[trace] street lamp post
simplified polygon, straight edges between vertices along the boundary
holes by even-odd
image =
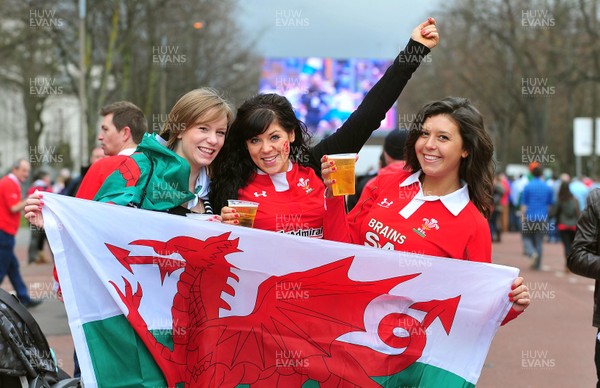
[[[86,72],[85,63],[85,28],[86,6],[86,0],[79,0],[79,43],[80,61],[79,65],[80,69],[79,86],[80,116],[80,129],[81,133],[80,142],[80,166],[84,166],[87,165],[88,159],[88,151],[87,144],[88,140],[87,117],[87,104],[85,82],[85,76]]]

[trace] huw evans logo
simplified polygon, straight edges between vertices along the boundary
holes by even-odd
[[[528,77],[526,78],[522,78],[521,83],[521,92],[523,96],[532,97],[547,97],[552,96],[556,94],[556,90],[555,86],[551,86],[548,82],[548,78],[536,77]]]
[[[158,63],[163,65],[168,64],[181,64],[186,63],[187,59],[186,54],[181,53],[179,52],[180,48],[179,46],[153,46],[152,51],[152,59],[154,63]]]
[[[555,26],[555,19],[549,10],[531,9],[529,10],[522,10],[522,26],[529,28],[538,28],[547,29]]]
[[[275,11],[275,23],[276,27],[308,27],[310,24],[308,18],[303,16],[302,10],[296,9],[279,9]]]
[[[46,29],[46,30],[57,29],[63,27],[64,23],[63,19],[56,16],[56,10],[42,9],[33,9],[29,11],[29,26],[33,28]]]

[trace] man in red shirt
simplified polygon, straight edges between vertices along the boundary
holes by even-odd
[[[93,200],[96,194],[108,176],[114,172],[130,155],[134,153],[138,145],[147,131],[147,120],[142,110],[133,103],[126,101],[118,101],[105,106],[101,109],[100,113],[102,120],[98,137],[102,149],[107,157],[100,158],[95,161],[91,160],[91,164],[84,176],[76,193],[75,197],[84,199]],[[55,286],[57,293],[61,297],[56,268],[54,268],[53,275],[56,282]]]
[[[21,303],[27,307],[33,307],[41,303],[41,300],[31,298],[20,273],[18,260],[14,252],[15,241],[15,237],[19,227],[21,212],[25,206],[25,202],[22,198],[21,189],[21,184],[27,180],[30,170],[30,163],[24,159],[19,159],[13,164],[11,172],[0,180],[0,285],[7,274],[14,288]]]
[[[147,121],[141,109],[131,102],[125,101],[119,101],[101,108],[102,121],[98,137],[105,154],[110,157],[101,159],[91,165],[82,181],[75,197],[79,198],[93,200],[97,192],[107,177],[119,167],[125,159],[133,153],[147,131]]]

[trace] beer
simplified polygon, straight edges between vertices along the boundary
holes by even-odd
[[[351,195],[355,193],[355,168],[356,154],[352,153],[350,154],[340,154],[328,155],[328,159],[336,161],[335,162],[336,171],[332,172],[329,177],[331,179],[335,179],[336,183],[332,185],[333,196]]]
[[[228,200],[228,206],[234,208],[240,216],[238,219],[240,226],[244,226],[252,228],[259,204],[255,202],[238,200]]]

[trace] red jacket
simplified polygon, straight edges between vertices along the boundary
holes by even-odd
[[[0,230],[10,235],[15,236],[18,230],[21,216],[20,212],[13,213],[10,209],[21,201],[21,189],[20,185],[13,176],[5,175],[0,181]]]
[[[92,164],[85,175],[75,197],[83,199],[93,200],[106,178],[119,168],[119,166],[129,157],[124,155],[116,155],[101,159]]]

